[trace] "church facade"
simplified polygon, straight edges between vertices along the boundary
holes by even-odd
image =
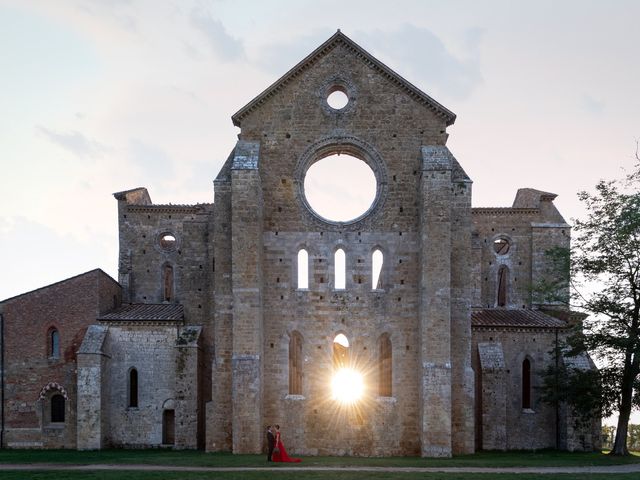
[[[552,202],[556,195],[529,188],[518,189],[512,207],[471,208],[472,182],[445,144],[454,114],[338,32],[232,117],[240,138],[214,182],[214,203],[191,205],[155,205],[144,187],[116,193],[119,228],[119,278],[115,281],[98,269],[0,303],[2,318],[2,447],[84,448],[173,446],[177,448],[254,454],[266,449],[265,425],[280,423],[288,449],[296,454],[388,456],[393,455],[449,456],[488,449],[560,448],[574,450],[599,448],[599,420],[577,429],[571,411],[540,401],[541,372],[553,361],[551,351],[579,318],[559,305],[537,302],[531,288],[551,274],[545,251],[570,245],[570,228]],[[376,179],[374,202],[364,214],[350,221],[331,221],[315,212],[305,195],[304,176],[313,164],[335,154],[354,157],[368,165]],[[336,400],[331,389],[333,375],[346,366],[363,375],[363,397],[346,404]],[[332,108],[326,98],[336,90],[346,96],[346,105]],[[580,368],[595,368],[589,358],[571,359]]]

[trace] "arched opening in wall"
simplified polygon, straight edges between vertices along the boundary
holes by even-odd
[[[382,288],[381,275],[383,264],[383,254],[381,250],[377,249],[372,253],[372,289],[374,290]]]
[[[334,288],[337,290],[346,289],[346,255],[343,249],[339,248],[334,255]]]
[[[134,408],[138,407],[138,373],[135,368],[131,368],[129,372],[128,393],[128,406]]]
[[[333,365],[334,369],[345,368],[349,367],[349,342],[347,338],[344,334],[340,333],[334,338],[333,345]]]
[[[347,338],[344,334],[339,334],[334,338],[333,347],[333,364],[334,372],[331,384],[332,398],[343,404],[351,404],[357,401],[362,395],[364,388],[362,374],[356,371],[351,365],[351,361],[349,353],[349,342]]]
[[[379,376],[379,396],[388,397],[392,397],[392,348],[391,341],[388,334],[386,333],[380,336],[379,343],[378,376]]]
[[[308,253],[306,249],[302,249],[298,251],[297,262],[297,281],[298,289],[308,289],[309,284],[308,279]]]
[[[330,155],[321,159],[309,167],[304,178],[304,195],[309,206],[316,214],[324,219],[335,222],[349,222],[362,216],[370,209],[376,197],[377,189],[377,181],[373,170],[363,161],[351,155],[343,153]]]
[[[166,409],[163,411],[162,432],[162,445],[175,445],[175,410],[171,409]]]
[[[59,333],[56,328],[50,328],[48,336],[48,357],[55,359],[60,358],[60,342]]]
[[[50,402],[51,404],[51,423],[65,423],[65,399],[63,395],[59,394],[54,394],[51,398]]]
[[[531,363],[529,359],[525,358],[522,364],[522,409],[531,409]]]
[[[169,264],[165,264],[163,267],[163,297],[164,301],[171,301],[174,295],[173,291],[174,289],[174,282],[173,267]]]
[[[300,333],[294,330],[291,335],[289,343],[289,394],[294,395],[302,395],[302,375],[303,371],[302,366],[303,366],[302,347],[302,337]]]
[[[507,305],[508,297],[507,298],[508,290],[508,280],[509,270],[507,266],[503,265],[498,269],[497,284],[497,303],[496,301],[498,307],[504,307]]]

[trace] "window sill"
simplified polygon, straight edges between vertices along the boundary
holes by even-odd
[[[285,396],[285,400],[298,401],[302,401],[306,399],[306,397],[302,395],[296,394],[288,394]]]
[[[66,426],[64,422],[56,422],[54,423],[48,423],[44,428],[48,429],[59,430],[66,428],[64,427]]]
[[[377,399],[378,402],[383,403],[391,404],[395,404],[398,402],[397,401],[396,397],[390,396],[392,397],[386,396],[378,396]]]
[[[537,413],[535,411],[529,408],[524,408],[523,410],[522,408],[522,413],[528,415]]]

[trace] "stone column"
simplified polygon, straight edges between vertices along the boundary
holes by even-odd
[[[471,329],[472,275],[471,271],[472,243],[471,233],[472,225],[471,211],[472,183],[455,158],[451,155],[453,184],[452,213],[451,276],[451,334],[452,356],[452,444],[453,454],[470,454],[475,452],[474,413],[474,375],[471,365]]]
[[[259,144],[240,140],[236,145],[231,174],[232,242],[233,345],[232,354],[232,445],[233,453],[261,453],[263,437],[262,414],[262,397],[263,393],[262,376],[262,342],[263,315],[262,298],[263,206],[261,180],[258,169],[259,151]]]
[[[481,449],[486,450],[507,450],[507,379],[502,345],[498,343],[478,343],[478,349],[481,373],[481,394],[482,442]]]
[[[451,430],[451,240],[452,165],[451,158],[445,146],[422,146],[421,211],[421,246],[420,315],[421,373],[421,396],[420,400],[422,457],[447,457],[452,455]]]
[[[78,450],[87,450],[102,449],[107,438],[108,412],[104,410],[106,402],[103,396],[103,387],[105,364],[108,358],[102,351],[103,344],[107,335],[108,328],[100,325],[90,325],[87,331],[77,355],[77,446]]]

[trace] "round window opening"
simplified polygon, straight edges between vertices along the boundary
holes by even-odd
[[[168,250],[172,250],[175,248],[176,242],[176,238],[173,234],[169,233],[165,233],[161,235],[160,240],[160,245],[163,249]]]
[[[364,161],[347,154],[335,154],[323,158],[315,163],[307,170],[304,180],[304,195],[311,209],[318,215],[327,220],[337,222],[347,222],[359,218],[369,210],[375,200],[377,191],[377,182],[374,172]]]
[[[340,110],[344,108],[348,104],[349,100],[347,93],[340,89],[336,89],[328,95],[327,99],[327,103],[328,103],[330,107],[336,110]]]
[[[493,244],[495,253],[499,255],[504,255],[508,253],[510,249],[510,244],[508,240],[504,238],[499,238],[495,240]]]

